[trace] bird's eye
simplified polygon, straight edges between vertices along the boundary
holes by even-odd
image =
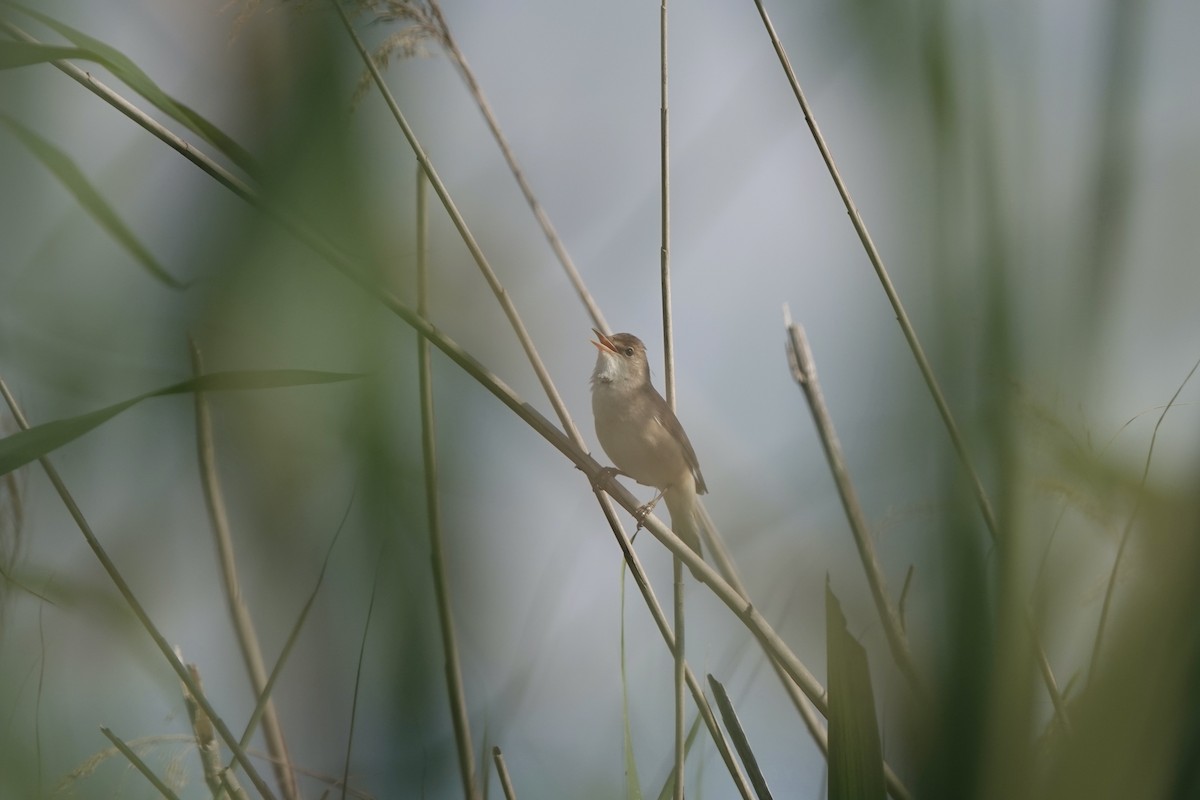
[[[626,356],[631,357],[634,355],[634,349],[631,347],[627,347],[624,352]]]

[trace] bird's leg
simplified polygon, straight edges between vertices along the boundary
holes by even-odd
[[[596,491],[604,489],[604,485],[618,475],[626,475],[621,470],[611,467],[603,467],[595,478],[591,482],[593,490]]]
[[[659,491],[652,500],[636,509],[633,514],[638,523],[635,533],[643,527],[645,518],[650,514],[666,492],[671,487],[667,487]]]

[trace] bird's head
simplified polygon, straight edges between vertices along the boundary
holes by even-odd
[[[644,344],[639,338],[629,333],[618,333],[608,337],[598,330],[592,329],[598,338],[592,341],[599,351],[592,379],[593,384],[600,383],[609,383],[619,386],[635,387],[650,381],[648,360]]]

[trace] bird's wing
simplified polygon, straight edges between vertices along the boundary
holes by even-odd
[[[659,422],[675,440],[681,444],[686,460],[691,469],[696,485],[696,494],[707,494],[707,488],[703,478],[695,451],[688,437],[676,415],[664,401],[661,404],[657,418]]]

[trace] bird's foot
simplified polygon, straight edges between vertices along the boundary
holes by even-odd
[[[632,514],[637,521],[637,530],[640,530],[644,525],[646,517],[650,514],[661,499],[664,493],[662,490],[650,501],[638,507]]]
[[[603,467],[591,482],[592,487],[594,491],[598,491],[604,489],[606,484],[618,475],[624,474],[620,470],[614,467]]]

